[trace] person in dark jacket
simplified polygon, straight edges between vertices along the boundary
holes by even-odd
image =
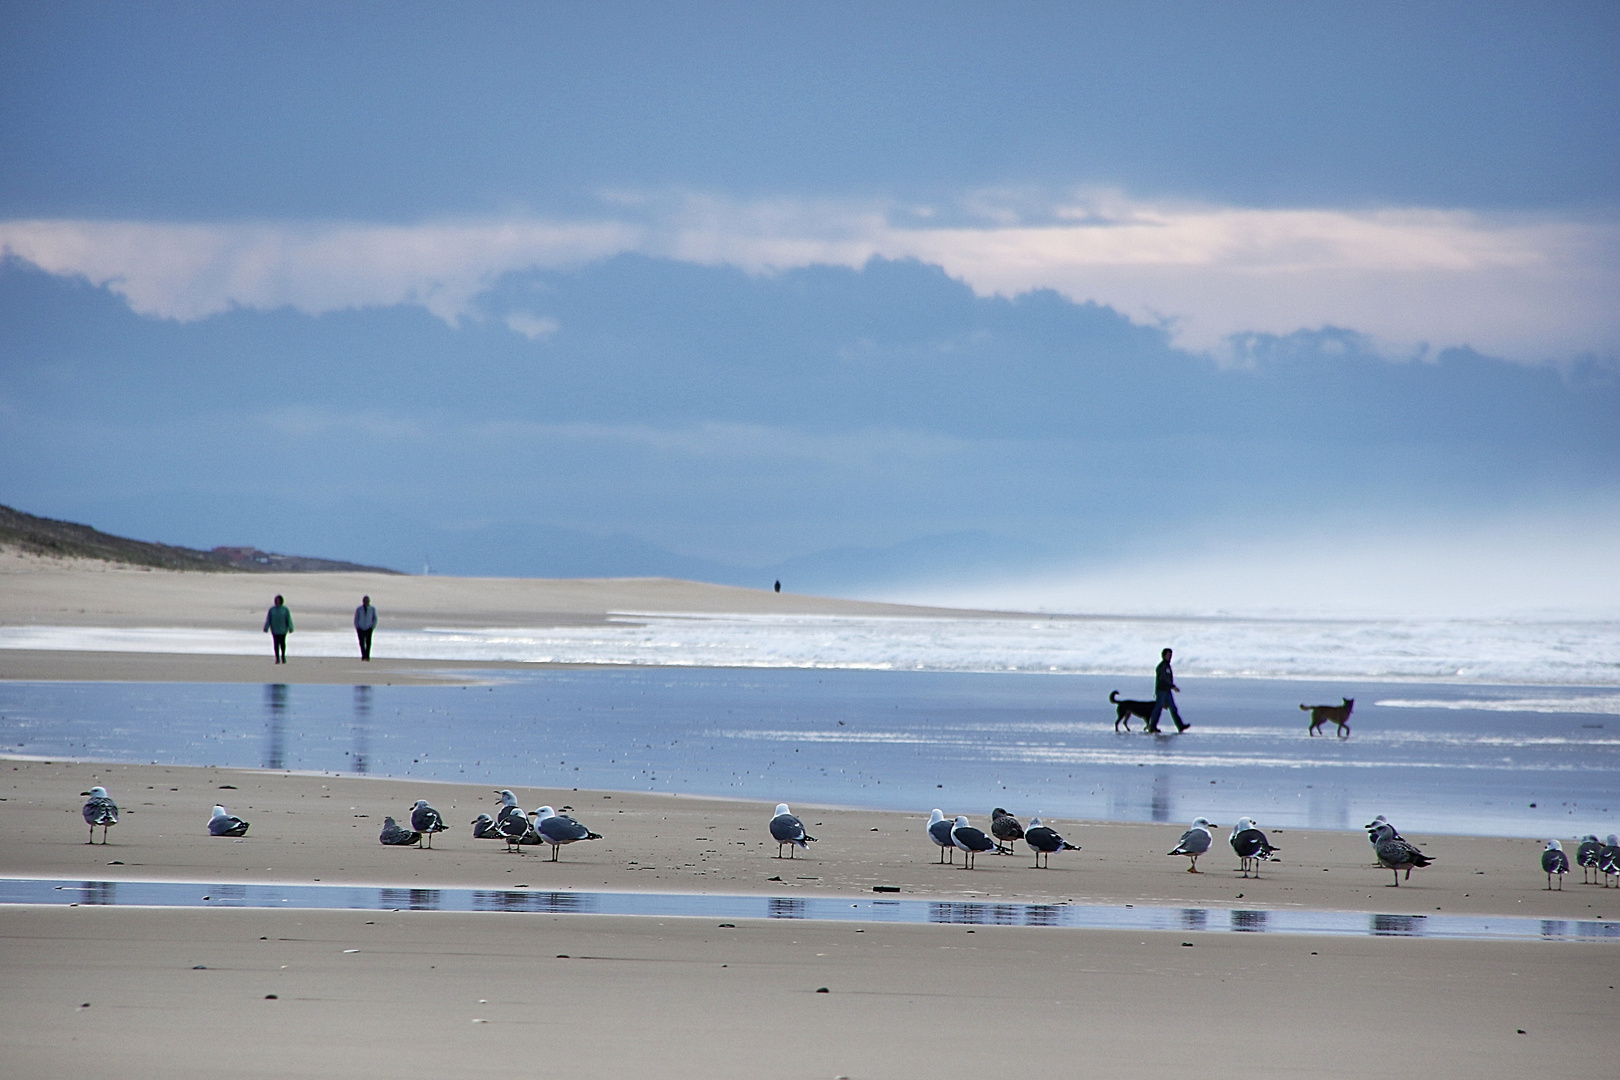
[[[276,664],[286,664],[286,638],[294,629],[290,610],[285,606],[282,595],[275,595],[273,606],[268,610],[263,630],[271,634],[273,640]]]
[[[377,624],[377,611],[371,605],[369,596],[363,596],[361,605],[354,612],[354,626],[357,634],[362,661],[370,661],[370,656],[373,632]]]
[[[1178,733],[1186,730],[1190,725],[1183,722],[1172,693],[1179,692],[1179,687],[1175,685],[1171,664],[1172,650],[1166,647],[1162,652],[1162,659],[1156,668],[1156,696],[1153,708],[1148,718],[1147,726],[1148,732],[1159,734],[1158,722],[1162,712],[1167,708],[1173,717]]]

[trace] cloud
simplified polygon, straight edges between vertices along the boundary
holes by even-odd
[[[510,271],[578,265],[628,251],[765,273],[819,264],[858,267],[875,256],[937,264],[984,296],[1052,289],[1072,300],[1109,305],[1139,321],[1166,324],[1181,347],[1218,352],[1233,335],[1350,326],[1399,350],[1467,344],[1486,352],[1523,360],[1620,355],[1620,227],[1610,221],[1418,208],[1373,210],[1261,209],[1142,201],[1107,192],[1044,198],[1020,192],[983,192],[939,208],[872,201],[779,199],[741,202],[710,196],[605,196],[602,219],[570,222],[533,217],[395,225],[353,223],[227,224],[53,220],[0,222],[0,248],[55,274],[78,275],[115,290],[142,314],[190,321],[238,306],[264,309],[287,306],[314,313],[364,306],[419,304],[450,323],[476,314],[475,297]],[[510,329],[535,340],[556,332],[552,319],[521,313],[507,318]]]
[[[507,327],[531,340],[539,340],[555,334],[560,328],[560,323],[555,318],[539,316],[526,312],[512,312],[506,316],[504,322]]]

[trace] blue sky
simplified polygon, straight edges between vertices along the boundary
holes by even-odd
[[[145,538],[205,546],[230,543],[474,574],[673,574],[837,593],[1082,609],[1234,609],[1378,604],[1444,610],[1620,606],[1616,593],[1592,589],[1620,538],[1619,14],[1602,4],[1362,5],[1343,13],[1283,5],[704,5],[8,4],[0,8],[0,454],[0,501]]]

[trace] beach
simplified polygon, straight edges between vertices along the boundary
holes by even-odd
[[[1613,940],[1516,941],[791,920],[500,912],[168,908],[69,903],[0,905],[6,1024],[0,1046],[11,1076],[48,1077],[87,1070],[140,1078],[225,1070],[234,1076],[471,1076],[506,1070],[561,1077],[1370,1076],[1411,1069],[1442,1077],[1517,1076],[1534,1070],[1603,1072],[1616,997]],[[1083,850],[1054,855],[1051,870],[1032,870],[1027,849],[943,866],[924,832],[926,814],[795,803],[816,844],[783,860],[767,836],[770,802],[644,791],[513,786],[521,805],[563,808],[603,837],[549,854],[471,838],[469,821],[496,804],[493,785],[271,769],[195,767],[14,757],[0,763],[0,876],[81,882],[155,881],[527,891],[682,893],[868,899],[879,885],[899,898],[952,902],[1496,916],[1556,921],[1620,919],[1620,892],[1570,881],[1548,893],[1533,839],[1404,833],[1437,860],[1394,888],[1360,830],[1270,829],[1282,858],[1247,880],[1236,872],[1223,819],[1197,876],[1168,855],[1185,824],[1062,819],[1048,822]],[[0,625],[63,620],[63,608],[101,596],[88,625],[173,625],[195,607],[198,620],[261,616],[270,591],[323,596],[310,582],[90,568],[52,570],[63,580],[0,591]],[[384,664],[305,659],[273,670],[266,658],[63,653],[53,677],[0,650],[4,678],[196,681],[291,681],[314,670],[327,682],[383,683]],[[700,587],[534,585],[558,618],[587,619],[721,597]],[[383,847],[376,838],[385,814],[403,820],[418,797],[434,803],[452,827],[428,850]],[[103,784],[124,812],[107,845],[87,844],[79,792]],[[330,599],[296,609],[341,625],[352,608],[371,582],[326,581]],[[399,661],[399,677],[454,681],[498,676],[498,668]],[[253,824],[241,842],[206,835],[207,812],[218,801]],[[465,607],[506,590],[468,582]],[[448,607],[460,606],[452,579],[435,579]]]

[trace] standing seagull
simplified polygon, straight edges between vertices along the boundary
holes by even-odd
[[[968,820],[965,816],[957,816],[950,834],[954,846],[965,853],[965,868],[972,870],[976,854],[997,849],[997,843],[982,831],[969,825]]]
[[[1239,820],[1230,838],[1231,845],[1240,859],[1240,868],[1246,878],[1252,867],[1257,878],[1259,875],[1259,861],[1270,861],[1274,853],[1281,850],[1272,846],[1265,834],[1256,827],[1252,819],[1246,817]]]
[[[538,843],[538,837],[528,816],[520,810],[516,813],[504,814],[494,824],[495,834],[505,841],[507,853],[516,850],[519,855],[523,854],[521,846],[526,843]]]
[[[542,806],[536,812],[535,828],[543,842],[551,845],[553,849],[553,861],[558,861],[558,853],[561,846],[583,840],[593,840],[602,838],[601,834],[594,833],[571,817],[558,814],[549,806]]]
[[[527,822],[527,815],[520,807],[513,792],[504,789],[496,792],[501,798],[501,804],[495,817],[496,823],[505,824],[512,816],[522,817]]]
[[[1583,869],[1583,884],[1597,883],[1592,878],[1593,872],[1598,868],[1600,855],[1603,845],[1594,834],[1588,834],[1581,838],[1577,851],[1576,860]]]
[[[208,826],[211,836],[239,837],[244,836],[249,828],[249,823],[238,817],[230,815],[222,805],[215,805]]]
[[[998,842],[1006,844],[1005,854],[1013,854],[1012,844],[1025,837],[1025,830],[1016,818],[1003,808],[997,807],[991,813],[991,833]]]
[[[1191,826],[1182,836],[1177,846],[1168,855],[1182,855],[1190,857],[1189,873],[1199,873],[1196,868],[1197,858],[1209,850],[1213,840],[1210,829],[1216,826],[1205,818],[1199,817],[1193,821]]]
[[[773,817],[769,823],[770,833],[779,845],[778,858],[782,858],[782,851],[785,846],[791,859],[794,848],[807,849],[807,842],[817,842],[817,838],[808,835],[801,820],[791,813],[787,804],[778,804]]]
[[[1033,868],[1042,868],[1041,855],[1046,855],[1046,868],[1049,868],[1050,853],[1064,850],[1080,850],[1079,846],[1070,844],[1051,828],[1044,826],[1038,816],[1032,817],[1029,828],[1024,832],[1023,838],[1028,846],[1035,852],[1036,863]]]
[[[385,817],[384,824],[379,836],[380,843],[390,846],[407,846],[420,843],[421,833],[400,827],[393,817]]]
[[[1541,865],[1548,878],[1547,890],[1551,892],[1553,875],[1558,875],[1559,884],[1558,888],[1561,892],[1563,876],[1568,873],[1570,863],[1567,855],[1562,849],[1559,840],[1549,840],[1541,856]]]
[[[1401,876],[1400,872],[1403,868],[1409,881],[1411,868],[1424,868],[1433,861],[1413,845],[1399,837],[1392,826],[1384,823],[1375,830],[1376,843],[1375,848],[1380,865],[1391,870],[1394,875],[1394,887],[1399,887]]]
[[[954,864],[955,846],[951,839],[951,831],[954,827],[955,822],[946,818],[940,809],[936,808],[932,810],[927,829],[930,839],[941,848],[939,863],[944,864],[949,851],[950,861]]]
[[[1375,851],[1375,864],[1377,864],[1376,849],[1379,841],[1377,831],[1382,827],[1388,827],[1394,839],[1399,840],[1403,839],[1400,835],[1388,821],[1384,815],[1380,814],[1364,826],[1367,832],[1368,841]]]
[[[1620,843],[1617,843],[1617,834],[1609,834],[1605,844],[1599,853],[1598,864],[1598,869],[1604,876],[1603,884],[1605,888],[1609,887],[1609,877],[1615,877],[1620,880]]]
[[[89,797],[82,809],[83,818],[90,828],[90,839],[86,842],[93,844],[94,828],[99,825],[103,828],[103,844],[107,844],[107,829],[119,820],[119,809],[104,787],[96,786],[80,794]]]
[[[441,831],[446,831],[448,827],[437,810],[430,806],[425,799],[420,799],[415,802],[411,817],[412,828],[427,837],[427,846],[431,849],[432,845],[431,834]]]

